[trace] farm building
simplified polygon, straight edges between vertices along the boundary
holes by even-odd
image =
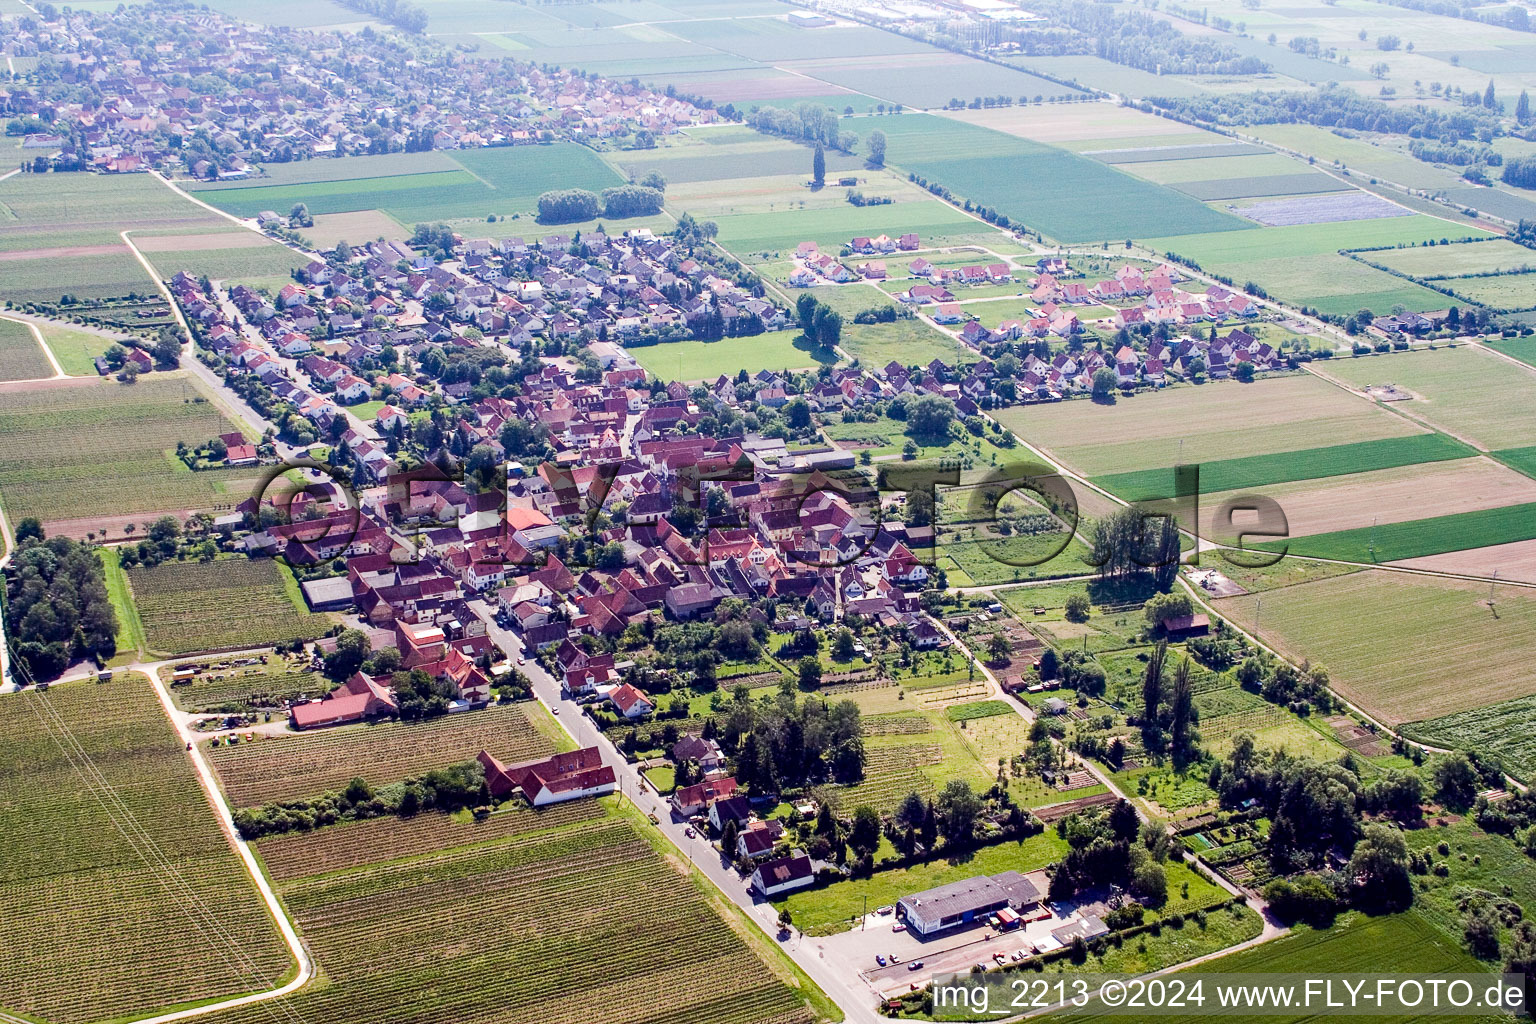
[[[1206,635],[1209,631],[1209,618],[1205,613],[1170,617],[1163,622],[1164,631],[1169,639],[1180,639]]]
[[[904,920],[913,934],[924,939],[954,928],[971,924],[1003,908],[1019,911],[1039,904],[1042,895],[1027,878],[1013,870],[991,876],[978,876],[904,897],[897,902],[897,916]]]
[[[789,13],[786,20],[793,26],[803,28],[825,27],[834,24],[830,18],[813,12],[796,10]]]
[[[353,608],[354,601],[351,583],[346,576],[307,581],[301,584],[301,590],[311,610],[315,612],[344,611]]]
[[[520,791],[532,806],[537,807],[586,797],[611,794],[617,790],[617,780],[613,768],[602,763],[600,751],[595,747],[588,747],[535,762],[507,767],[483,749],[477,758],[485,769],[487,784],[493,797],[501,798]]]
[[[296,730],[351,723],[395,713],[399,709],[390,690],[362,672],[357,672],[345,683],[323,699],[292,706],[289,719]]]

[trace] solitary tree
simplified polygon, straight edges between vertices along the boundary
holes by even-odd
[[[824,148],[822,144],[818,142],[813,155],[813,183],[819,186],[824,184],[825,180],[826,165]]]
[[[1530,103],[1528,93],[1523,89],[1519,96],[1516,104],[1515,113],[1516,120],[1521,124],[1527,124],[1530,120]]]
[[[887,141],[886,137],[883,132],[876,130],[871,133],[867,141],[870,164],[877,166],[883,166],[885,162]]]
[[[1167,646],[1166,641],[1158,641],[1149,656],[1143,682],[1143,718],[1147,723],[1155,725],[1159,720],[1160,708],[1162,696],[1162,674],[1166,658]]]
[[[1483,107],[1490,109],[1494,109],[1497,104],[1493,79],[1490,79],[1483,96]]]

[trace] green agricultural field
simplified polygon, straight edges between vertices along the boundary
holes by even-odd
[[[1525,337],[1523,338],[1495,338],[1484,342],[1488,347],[1526,364],[1536,368],[1536,338]]]
[[[296,203],[304,202],[312,214],[335,214],[380,209],[404,224],[459,218],[483,218],[491,213],[531,215],[541,192],[562,188],[587,188],[595,191],[622,183],[622,179],[593,151],[575,143],[561,143],[550,146],[503,147],[455,152],[455,168],[379,175],[361,178],[339,178],[335,175],[358,172],[326,166],[350,160],[374,160],[366,157],[310,162],[324,167],[318,180],[200,190],[199,197],[223,210],[241,217],[253,217],[264,209],[285,213]]]
[[[887,324],[861,325],[845,321],[840,347],[867,367],[884,367],[894,360],[905,366],[926,365],[936,357],[952,367],[968,360],[974,353],[960,343],[921,320],[913,318]]]
[[[1320,172],[1303,172],[1274,175],[1183,181],[1171,187],[1200,200],[1210,202],[1271,197],[1305,196],[1349,191],[1349,187],[1330,176]]]
[[[103,577],[116,618],[118,626],[115,638],[117,655],[136,662],[145,646],[144,626],[133,600],[133,596],[125,573],[120,564],[118,550],[113,547],[102,546],[97,548],[98,556],[103,566]]]
[[[1213,973],[1291,974],[1344,973],[1380,973],[1425,975],[1481,973],[1486,969],[1462,950],[1459,943],[1426,921],[1418,912],[1372,917],[1350,912],[1338,918],[1330,928],[1316,930],[1301,924],[1292,933],[1247,950],[1203,962],[1188,974]],[[1445,1019],[1427,1016],[1382,1016],[1377,1019],[1394,1024],[1416,1024]],[[1169,1024],[1195,1024],[1209,1020],[1209,1014],[1164,1015]],[[1315,1015],[1266,1016],[1277,1024],[1297,1024],[1315,1019]],[[1092,1019],[1107,1020],[1121,1015],[1101,1014]]]
[[[1536,502],[1477,510],[1309,535],[1250,545],[1261,550],[1278,551],[1285,550],[1301,556],[1380,564],[1519,541],[1536,539]]]
[[[270,245],[258,247],[244,246],[226,249],[146,252],[147,257],[163,278],[169,279],[182,270],[224,282],[225,287],[240,283],[252,284],[274,279],[289,279],[290,270],[304,266],[308,261],[285,246]]]
[[[232,805],[251,808],[271,802],[300,799],[343,788],[353,777],[362,776],[374,785],[386,785],[437,768],[471,760],[484,748],[509,765],[553,754],[554,746],[539,729],[534,717],[545,713],[532,705],[496,705],[465,715],[442,716],[419,723],[398,722],[342,727],[316,732],[262,738],[233,747],[219,746],[208,752]]]
[[[1521,447],[1536,441],[1536,374],[1471,345],[1377,356],[1331,360],[1320,371],[1359,389],[1374,385],[1393,384],[1412,392],[1412,400],[1391,402],[1388,408],[1422,419],[1465,440],[1491,450]]]
[[[1252,631],[1257,623],[1265,641],[1296,661],[1327,665],[1334,687],[1381,720],[1391,723],[1425,720],[1536,694],[1536,681],[1527,670],[1536,638],[1536,600],[1515,589],[1499,592],[1495,610],[1487,607],[1488,586],[1477,582],[1367,571],[1250,595],[1213,601],[1216,611]]]
[[[27,324],[12,320],[0,319],[0,381],[30,380],[55,376],[53,368],[32,330]]]
[[[833,364],[838,361],[835,353],[797,342],[799,332],[781,331],[763,335],[724,339],[713,342],[693,340],[632,348],[628,351],[648,372],[665,381],[713,381],[722,374],[733,376],[744,369],[750,374],[763,370],[780,371],[813,368],[820,364]]]
[[[688,143],[647,151],[617,153],[610,159],[637,181],[652,171],[662,174],[670,184],[745,179],[790,175],[810,180],[813,150],[807,146],[739,127],[709,131],[688,139]],[[842,172],[863,172],[866,158],[858,153],[846,154],[831,150],[825,154],[827,173],[835,178]]]
[[[120,672],[112,681],[64,684],[0,699],[0,864],[0,890],[5,893],[7,935],[28,954],[0,960],[0,1007],[12,1014],[69,1024],[143,1016],[164,1008],[267,989],[293,966],[254,886],[220,829],[191,763],[144,675]],[[107,977],[112,984],[83,982]]]
[[[1416,310],[1444,308],[1446,296],[1339,255],[1337,250],[1426,241],[1431,238],[1482,236],[1484,231],[1420,214],[1346,222],[1251,228],[1241,231],[1178,235],[1148,240],[1147,246],[1198,262],[1206,271],[1220,273],[1239,281],[1255,281],[1279,298],[1332,313],[1351,313],[1362,307],[1386,312],[1399,303]]]
[[[93,360],[104,353],[114,343],[111,338],[92,332],[77,329],[61,324],[38,324],[49,347],[65,372],[71,376],[95,376],[97,372]]]
[[[1201,493],[1210,493],[1246,489],[1287,482],[1332,477],[1419,464],[1468,458],[1477,452],[1444,434],[1426,433],[1363,442],[1204,463],[1199,465]],[[1095,477],[1093,482],[1129,502],[1171,497],[1174,489],[1172,467]]]
[[[991,206],[1018,222],[1064,242],[1147,237],[1177,231],[1225,232],[1243,229],[1244,222],[1164,187],[1133,177],[1098,161],[957,120],[927,115],[905,115],[878,121],[889,140],[888,163],[949,187],[953,192],[982,205]]]
[[[1265,141],[1329,162],[1340,162],[1357,173],[1372,175],[1409,187],[1434,189],[1447,187],[1457,180],[1455,175],[1403,153],[1377,146],[1358,138],[1345,138],[1326,129],[1304,124],[1257,125],[1246,130]]]
[[[278,886],[326,980],[275,1003],[245,1007],[209,1018],[216,1024],[262,1024],[273,1013],[316,1024],[409,1019],[417,1024],[534,1019],[670,1024],[707,1020],[745,1024],[814,1024],[834,1008],[750,920],[683,864],[638,815],[583,801],[538,812],[507,807],[481,823],[423,813],[424,823],[386,819],[321,829],[307,835],[266,840],[259,848],[275,850],[282,866]],[[558,906],[562,926],[554,933],[548,926],[551,906]],[[655,991],[673,993],[658,1014]],[[617,904],[611,896],[616,885],[632,895]]]
[[[65,247],[122,247],[121,230],[152,230],[169,234],[194,234],[225,230],[229,222],[187,200],[148,175],[107,176],[91,174],[19,175],[0,182],[0,200],[12,215],[0,219],[0,253],[32,252]],[[61,286],[66,283],[65,272],[77,257],[57,255],[52,269]],[[16,264],[8,262],[7,283]]]
[[[250,495],[255,475],[250,469],[191,472],[173,456],[178,441],[199,444],[223,432],[239,429],[216,409],[190,377],[154,373],[131,385],[92,381],[11,393],[0,410],[0,498],[11,521],[34,515],[47,521],[104,516],[125,516],[232,505]]]
[[[266,188],[289,184],[304,184],[327,181],[363,180],[421,174],[459,171],[461,167],[449,153],[444,151],[423,152],[349,157],[329,159],[324,158],[264,165],[260,176],[232,181],[206,182],[182,182],[182,186],[206,199],[205,193]],[[277,211],[286,215],[288,210]]]
[[[1276,453],[1378,440],[1420,433],[1417,427],[1309,374],[1263,379],[1248,385],[1220,382],[1143,394],[1108,405],[1079,401],[1001,410],[996,417],[1021,437],[1046,449],[1076,471],[1095,476],[1189,464],[1244,459]]]
[[[1507,770],[1523,780],[1536,776],[1536,695],[1520,698],[1422,721],[1405,724],[1401,729],[1408,737],[1432,745],[1498,755]]]
[[[1094,570],[1084,559],[1090,554],[1086,546],[1063,530],[1059,533],[980,540],[957,541],[948,533],[939,539],[937,565],[948,573],[950,586],[985,586],[1084,575]]]
[[[1434,281],[1437,287],[1445,287],[1464,299],[1496,310],[1519,311],[1536,308],[1536,273],[1524,273],[1487,277],[1440,279]]]
[[[1454,277],[1469,274],[1536,268],[1536,252],[1512,242],[1499,239],[1482,242],[1413,247],[1360,253],[1364,258],[1414,277]]]
[[[156,566],[127,569],[127,577],[146,632],[148,649],[172,654],[260,647],[297,639],[311,640],[325,633],[332,623],[328,617],[308,612],[290,570],[271,559],[253,560],[241,558],[201,562],[164,562]]]

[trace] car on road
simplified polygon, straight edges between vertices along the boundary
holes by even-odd
[[[524,665],[526,662],[526,658],[523,656],[519,656],[516,660],[518,665]]]
[[[556,706],[552,706],[551,710],[552,714],[558,716],[560,713],[560,708],[557,704]]]
[[[1006,963],[1006,956],[1001,952],[993,953],[992,959],[1000,965]]]
[[[1023,949],[1015,951],[1011,958],[1015,962],[1023,961],[1027,955]]]
[[[686,838],[692,839],[696,837],[696,831],[691,827],[686,827],[684,833]]]
[[[898,964],[902,962],[902,958],[898,955],[894,954],[889,954],[888,959],[891,964]]]
[[[892,924],[892,931],[897,933],[905,931],[906,927],[905,923],[901,921],[898,921]]]
[[[877,954],[875,958],[879,966],[882,967],[886,966],[886,958],[882,955]]]
[[[909,962],[907,970],[912,971],[916,971],[924,967],[924,963],[920,960]]]

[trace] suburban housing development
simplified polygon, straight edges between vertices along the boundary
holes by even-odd
[[[59,1024],[532,1020],[749,1024],[988,1019],[1023,986],[1060,982],[1106,1002],[1130,986],[1331,976],[1476,982],[1482,1019],[1517,1016],[1536,964],[1536,683],[1536,141],[1529,17],[1521,4],[1220,0],[1204,5],[1002,0],[685,0],[0,3],[0,891],[9,956],[0,959],[0,1020]],[[1463,1008],[1398,1002],[1375,1008],[1406,1020],[1440,1019]],[[1339,1013],[1296,989],[1293,1021]]]

